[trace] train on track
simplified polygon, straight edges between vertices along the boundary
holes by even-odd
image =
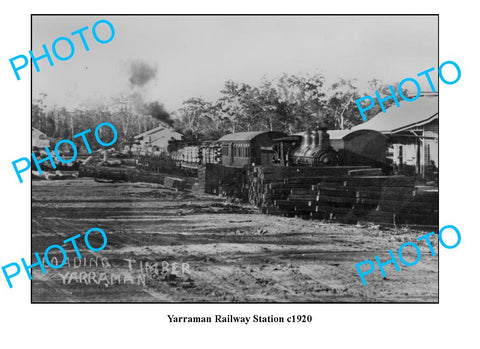
[[[277,166],[362,166],[366,165],[383,168],[387,168],[387,138],[382,133],[372,130],[327,130],[322,128],[317,130],[288,135],[282,132],[272,131],[244,132],[228,134],[215,141],[196,146],[186,146],[171,152],[170,157],[178,167],[186,168],[195,168],[206,163],[220,164],[227,167],[235,167],[240,168],[246,165]]]

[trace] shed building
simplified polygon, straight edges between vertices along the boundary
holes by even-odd
[[[415,101],[411,102],[401,101],[399,107],[392,106],[384,113],[380,113],[369,120],[352,128],[352,131],[371,129],[380,132],[388,137],[388,146],[389,156],[395,165],[402,169],[406,170],[411,169],[412,174],[414,174],[426,177],[433,167],[438,166],[438,135],[439,131],[438,108],[438,95],[422,96]]]
[[[181,140],[183,135],[177,132],[172,129],[164,126],[160,126],[140,134],[134,137],[135,143],[139,144],[141,148],[145,150],[151,147],[153,151],[154,150],[166,151],[170,140]]]

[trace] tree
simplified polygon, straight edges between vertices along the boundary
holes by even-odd
[[[224,116],[228,119],[231,126],[230,132],[250,131],[254,117],[252,114],[252,109],[248,110],[248,105],[249,101],[252,97],[252,89],[248,84],[240,83],[236,83],[230,80],[225,83],[224,89],[221,90],[222,97],[217,101],[220,105],[220,109]]]
[[[291,133],[309,128],[313,128],[317,124],[321,122],[327,122],[325,110],[326,106],[326,96],[324,90],[325,77],[321,74],[306,75],[304,76],[288,75],[284,74],[278,81],[278,88],[280,100],[285,104],[281,107],[287,112],[283,119],[286,127],[285,131]]]
[[[162,122],[172,126],[174,122],[161,103],[157,102],[146,103],[138,92],[127,95],[118,95],[101,105],[83,104],[75,110],[69,110],[64,107],[48,106],[44,103],[46,95],[41,93],[39,98],[32,101],[32,126],[37,128],[49,137],[56,139],[72,139],[73,135],[88,129],[94,130],[97,125],[104,122],[108,122],[114,125],[118,133],[118,139],[116,143],[119,147],[126,143],[130,143],[134,135],[156,127]],[[94,150],[96,144],[93,131],[85,135]]]
[[[183,102],[183,106],[179,109],[178,114],[180,117],[185,131],[190,131],[194,133],[200,133],[203,121],[202,118],[204,118],[208,112],[209,107],[208,103],[201,98],[191,98]]]
[[[334,129],[343,129],[351,127],[362,122],[355,100],[360,97],[358,89],[355,85],[355,81],[342,79],[339,79],[338,81],[332,84],[328,91],[328,116],[331,120]]]
[[[45,120],[46,122],[46,106],[44,102],[47,96],[45,93],[41,93],[39,98],[35,99],[32,100],[32,109],[31,113],[32,121],[32,126],[45,133],[46,127]]]

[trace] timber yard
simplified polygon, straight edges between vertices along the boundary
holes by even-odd
[[[391,265],[385,277],[377,270],[368,276],[368,285],[363,286],[355,267],[357,263],[378,256],[384,264],[391,259],[390,251],[431,231],[438,232],[438,151],[438,139],[429,135],[438,128],[437,98],[425,97],[421,102],[428,108],[427,119],[405,120],[417,132],[423,132],[423,138],[413,138],[392,111],[394,120],[385,115],[348,130],[328,130],[323,126],[296,134],[268,131],[230,133],[215,141],[192,144],[155,135],[165,129],[160,127],[138,136],[133,147],[101,149],[79,156],[78,160],[68,165],[57,163],[56,168],[48,168],[49,163],[44,163],[43,174],[32,170],[32,249],[37,252],[68,237],[73,233],[97,227],[108,233],[108,246],[100,252],[90,252],[83,261],[67,250],[68,262],[62,269],[34,272],[32,300],[38,302],[438,302],[438,257],[429,255],[427,245],[420,247],[425,257],[419,264],[396,271]],[[386,121],[394,130],[380,132]],[[46,157],[43,151],[36,148],[37,158]],[[155,138],[165,143],[163,148],[155,144]],[[434,238],[434,248],[438,251],[438,239]],[[406,258],[415,259],[411,252]]]
[[[381,133],[368,130],[342,132],[343,143],[335,142],[335,131],[331,140],[325,129],[294,136],[273,132],[252,132],[227,135],[217,143],[197,148],[190,146],[166,154],[98,151],[68,168],[34,177],[32,188],[32,216],[33,250],[40,251],[76,232],[98,227],[108,233],[108,247],[100,252],[91,252],[81,261],[69,250],[67,266],[44,274],[34,271],[32,300],[42,302],[418,302],[436,302],[438,298],[438,259],[429,256],[413,267],[402,267],[401,272],[390,271],[384,279],[379,272],[369,275],[368,286],[363,286],[355,268],[355,264],[378,255],[382,261],[389,259],[389,250],[416,239],[421,233],[438,229],[438,192],[433,183],[419,185],[413,176],[388,173],[382,157],[386,150],[386,139]],[[421,246],[424,256],[428,255],[427,246]]]

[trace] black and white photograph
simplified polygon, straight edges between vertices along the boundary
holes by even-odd
[[[32,303],[437,303],[439,298],[438,265],[438,235],[424,235],[439,229],[439,81],[437,72],[439,68],[438,15],[91,15],[32,15],[32,52],[40,54],[45,43],[51,57],[40,58],[32,64],[32,151],[38,162],[32,160],[32,255],[79,234],[79,238],[40,257],[48,272],[32,267]]]

